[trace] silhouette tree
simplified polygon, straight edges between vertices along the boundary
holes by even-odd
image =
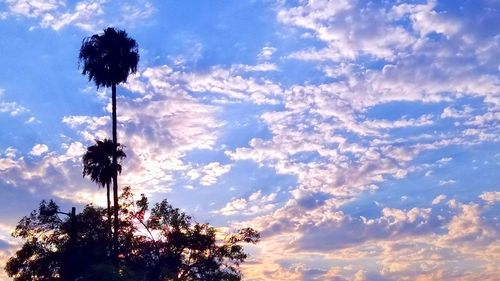
[[[222,239],[218,239],[216,229],[207,224],[201,224],[193,221],[191,217],[173,207],[165,200],[149,209],[148,199],[143,195],[135,202],[130,189],[126,188],[121,197],[122,207],[120,211],[120,258],[117,264],[110,263],[106,249],[109,238],[106,234],[107,223],[105,210],[91,205],[86,206],[82,212],[76,215],[73,222],[68,218],[58,218],[59,208],[54,202],[42,202],[38,209],[22,219],[17,226],[12,236],[25,240],[23,246],[8,261],[5,268],[9,276],[16,281],[38,280],[42,281],[105,280],[164,281],[168,280],[187,281],[201,280],[212,281],[241,281],[239,265],[246,260],[247,256],[242,247],[242,243],[257,243],[260,235],[252,228],[245,228],[227,235]]]
[[[257,243],[260,238],[259,233],[250,228],[244,228],[226,236],[221,242],[216,236],[216,229],[205,223],[201,224],[193,221],[191,217],[171,205],[165,200],[156,204],[150,211],[147,197],[142,194],[140,199],[132,203],[129,189],[125,188],[123,197],[124,213],[129,226],[135,227],[135,241],[141,247],[135,247],[134,251],[125,253],[124,258],[135,272],[144,272],[141,280],[161,281],[166,280],[193,281],[197,280],[216,281],[236,281],[241,280],[241,274],[238,267],[248,257],[240,243]]]
[[[107,215],[109,227],[108,231],[110,240],[111,242],[112,228],[111,211],[110,188],[110,184],[112,180],[115,169],[113,166],[113,153],[116,153],[117,162],[126,157],[126,155],[123,151],[123,147],[118,143],[116,147],[110,139],[104,139],[103,141],[95,140],[96,143],[88,148],[82,158],[83,166],[83,176],[89,176],[91,180],[100,186],[107,189]],[[121,166],[118,162],[115,170],[119,173],[121,173]]]
[[[103,33],[94,35],[83,40],[79,55],[80,64],[83,64],[82,74],[88,76],[89,81],[93,80],[97,87],[111,87],[112,91],[112,139],[116,148],[118,145],[117,139],[116,86],[119,84],[127,81],[128,75],[137,71],[137,66],[139,59],[138,46],[135,40],[129,37],[124,30],[118,30],[111,27],[104,29]],[[113,179],[114,221],[114,234],[113,238],[115,246],[118,244],[118,229],[119,225],[118,218],[118,190],[117,173],[113,172]],[[112,160],[113,166],[117,166],[117,157],[115,153]]]
[[[14,281],[27,281],[35,280],[46,281],[53,280],[57,281],[90,280],[114,280],[104,278],[92,279],[86,277],[101,272],[105,275],[111,275],[113,271],[107,255],[106,246],[109,242],[106,230],[107,226],[104,209],[95,208],[91,206],[87,206],[82,213],[78,214],[73,218],[67,217],[61,219],[58,215],[59,207],[52,201],[48,202],[42,201],[38,209],[22,219],[18,224],[13,234],[14,237],[23,239],[25,243],[8,261],[5,268],[9,276],[14,278]]]

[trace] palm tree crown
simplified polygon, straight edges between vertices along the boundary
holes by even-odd
[[[100,186],[104,187],[110,184],[113,178],[114,172],[112,161],[113,154],[116,147],[116,153],[117,159],[124,159],[126,156],[122,149],[123,146],[119,144],[115,147],[112,141],[108,139],[104,139],[103,141],[97,140],[95,144],[87,148],[86,152],[83,156],[83,175],[84,177],[88,175],[92,181],[97,183]],[[121,174],[121,165],[117,163],[116,171]]]
[[[92,181],[103,187],[106,187],[107,191],[107,214],[109,226],[108,231],[108,236],[111,242],[112,234],[112,221],[110,191],[110,183],[115,177],[117,173],[121,173],[121,165],[117,162],[126,156],[120,144],[115,145],[113,141],[105,138],[103,141],[96,140],[96,144],[88,147],[86,152],[83,156],[83,176],[88,175]],[[111,244],[110,249],[111,251]]]
[[[89,81],[93,80],[98,88],[102,86],[108,87],[119,84],[126,81],[129,74],[137,72],[137,66],[139,59],[138,46],[135,40],[129,37],[124,30],[116,30],[111,27],[104,29],[104,33],[100,34],[96,34],[83,40],[79,55],[79,60],[83,67],[82,74],[88,75]]]

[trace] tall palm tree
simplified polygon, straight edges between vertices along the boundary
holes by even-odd
[[[129,74],[136,72],[139,59],[138,46],[134,39],[130,38],[124,30],[117,30],[111,27],[107,27],[102,34],[96,34],[83,40],[79,55],[80,65],[83,65],[82,74],[88,76],[89,81],[93,80],[97,87],[111,87],[112,91],[112,137],[113,143],[117,148],[116,115],[116,85],[126,81]],[[118,191],[117,172],[113,172],[113,183],[114,219],[113,223],[114,229],[113,241],[116,249],[118,245],[118,230],[119,226],[118,215]],[[113,166],[117,166],[117,155],[114,153],[112,159]]]
[[[118,162],[116,168],[113,168],[113,155],[116,153],[117,162],[127,156],[123,151],[123,147],[119,143],[116,147],[110,139],[104,139],[103,141],[95,140],[96,143],[88,148],[82,158],[83,166],[83,176],[89,176],[92,181],[96,183],[101,187],[106,187],[107,191],[107,212],[109,227],[109,237],[111,240],[112,228],[111,211],[110,188],[110,184],[112,180],[115,169],[119,173],[121,173],[121,166]]]

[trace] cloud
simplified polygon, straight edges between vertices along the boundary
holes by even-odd
[[[0,88],[0,113],[8,113],[10,116],[15,117],[20,115],[29,113],[29,110],[15,102],[13,102],[5,101],[3,97],[4,97],[4,90]]]
[[[439,195],[432,200],[432,205],[436,205],[439,204],[445,200],[446,200],[447,196],[443,194]]]
[[[438,186],[452,185],[456,183],[458,181],[451,179],[447,180],[440,180],[438,184],[440,185]]]
[[[458,243],[464,243],[470,245],[483,245],[493,243],[495,242],[499,234],[499,229],[494,228],[492,225],[488,225],[481,216],[481,209],[479,205],[475,204],[463,204],[452,200],[450,203],[451,208],[455,208],[459,213],[451,219],[447,226],[448,234],[443,236],[438,242],[447,245],[455,245]]]
[[[326,43],[327,47],[319,50],[312,48],[292,53],[290,58],[305,60],[327,60],[340,61],[344,59],[354,59],[358,56],[366,54],[376,57],[390,60],[395,58],[398,52],[410,46],[417,39],[403,27],[392,24],[393,20],[389,15],[390,11],[386,9],[372,5],[368,5],[364,2],[340,1],[304,1],[302,5],[290,8],[284,7],[280,9],[277,15],[279,21],[285,24],[301,28],[307,30],[313,37]]]
[[[64,200],[68,200],[72,202],[84,205],[91,203],[98,206],[106,206],[107,202],[106,196],[104,191],[100,190],[100,191],[96,188],[93,190],[88,189],[84,190],[76,190],[78,191],[70,190],[66,190],[62,189],[58,190],[57,189],[53,191],[52,195]]]
[[[384,129],[391,129],[409,127],[415,127],[428,126],[434,123],[432,120],[433,116],[429,114],[430,115],[424,115],[416,119],[412,118],[413,119],[403,119],[390,121],[386,120],[376,120],[364,121],[364,125],[371,129],[375,129],[379,130]]]
[[[222,208],[219,212],[225,215],[232,215],[242,212],[246,209],[247,205],[247,200],[243,198],[239,198],[241,199],[235,199],[227,203],[225,207]]]
[[[117,9],[110,2],[103,0],[82,0],[74,3],[63,0],[53,0],[43,1],[37,0],[33,1],[19,0],[7,0],[6,3],[9,10],[9,15],[17,17],[22,17],[38,21],[37,25],[31,27],[31,29],[38,28],[49,28],[57,31],[68,26],[75,26],[84,30],[94,32],[98,31],[102,26],[113,25],[113,21],[107,20],[105,16],[111,10]],[[121,24],[133,25],[151,16],[155,10],[150,2],[146,1],[133,1],[121,3],[119,11],[114,13],[116,18],[119,18]]]
[[[29,153],[34,156],[39,156],[47,152],[48,150],[48,146],[44,144],[36,144]]]
[[[450,106],[449,106],[444,109],[441,115],[441,118],[454,118],[456,119],[461,118],[465,118],[469,117],[473,109],[469,106],[464,106],[463,110],[458,110]]]
[[[187,171],[190,167],[182,159],[188,151],[196,149],[212,149],[217,139],[218,133],[222,123],[215,118],[218,108],[201,102],[189,95],[186,89],[175,84],[169,76],[170,69],[163,67],[146,69],[130,80],[126,87],[131,91],[136,94],[135,98],[127,98],[119,95],[118,104],[119,142],[124,145],[127,156],[124,163],[124,170],[120,180],[122,184],[139,188],[147,193],[162,192],[170,190],[175,171]],[[109,116],[66,116],[62,121],[75,129],[79,130],[82,138],[88,141],[98,138],[110,137]],[[202,184],[209,185],[214,184],[218,177],[229,171],[229,166],[214,163],[200,170],[200,180]]]
[[[1,158],[0,161],[0,171],[8,170],[14,168],[19,168],[19,164],[16,160],[9,158]]]
[[[269,46],[264,46],[261,51],[258,55],[258,58],[262,60],[270,60],[275,52],[277,51],[277,48]]]
[[[6,3],[11,11],[16,14],[22,15],[27,17],[31,17],[35,18],[44,16],[44,14],[49,13],[65,5],[64,1],[52,0],[43,1],[19,0],[6,0]]]
[[[253,280],[440,280],[473,279],[473,275],[493,280],[499,248],[492,242],[498,235],[496,220],[487,210],[499,200],[495,192],[482,192],[478,205],[455,202],[443,194],[412,196],[412,187],[408,185],[408,197],[376,198],[379,203],[373,205],[374,198],[410,179],[419,182],[420,173],[430,176],[433,170],[444,166],[456,168],[464,163],[455,150],[476,153],[478,148],[491,150],[499,140],[500,92],[497,19],[485,16],[487,9],[481,8],[480,16],[473,14],[473,9],[449,9],[434,0],[407,4],[400,1],[377,3],[357,1],[279,1],[276,19],[299,43],[278,49],[266,43],[256,58],[257,64],[238,63],[186,70],[186,58],[176,56],[174,66],[145,66],[123,86],[128,92],[118,97],[119,141],[126,146],[127,157],[120,183],[148,193],[164,193],[178,187],[176,182],[188,182],[189,193],[200,192],[193,186],[223,184],[235,165],[249,161],[260,167],[270,168],[278,177],[286,175],[295,180],[280,191],[266,192],[267,188],[237,195],[226,201],[217,202],[209,212],[227,221],[236,219],[234,226],[254,226],[263,232],[263,242],[251,249],[259,256],[245,266],[245,278]],[[35,182],[40,191],[60,179],[51,192],[59,198],[76,202],[102,201],[103,193],[87,180],[81,180],[79,161],[86,145],[110,135],[109,100],[102,98],[107,111],[95,116],[65,116],[62,122],[79,134],[59,150],[42,153],[32,164],[13,148],[0,157],[0,176],[5,185],[27,188]],[[37,21],[36,26],[57,29],[75,25],[88,30],[110,11],[108,4],[95,1],[71,5],[39,6],[11,13]],[[228,125],[246,117],[232,114],[235,106],[247,107],[264,133],[245,130],[245,143],[223,138],[230,129]],[[128,14],[131,22],[154,13],[153,5],[138,7],[124,5],[116,17],[121,19]],[[199,150],[221,153],[221,159],[200,163],[187,156]],[[438,171],[432,175],[436,185],[463,185],[462,179],[438,178]],[[201,42],[195,42],[192,49],[196,60],[207,51]],[[281,184],[265,178],[269,188]],[[315,68],[321,74],[309,75],[309,67]],[[221,120],[228,112],[235,120]],[[482,8],[487,2],[477,1]],[[475,185],[466,190],[478,190]]]
[[[139,79],[144,79],[149,81],[149,87],[154,87],[158,89],[178,88],[193,93],[215,93],[227,98],[231,101],[242,102],[252,102],[258,104],[277,104],[276,97],[283,93],[280,86],[266,79],[250,77],[245,78],[240,74],[251,72],[274,71],[276,66],[267,63],[256,65],[246,65],[236,64],[229,68],[224,68],[219,66],[215,66],[207,72],[185,72],[177,71],[168,66],[161,66],[147,69],[130,79],[127,84],[129,89],[144,93],[146,85]]]
[[[263,220],[263,216],[252,221],[262,223],[264,242],[259,246],[262,259],[255,267],[282,261],[284,256],[294,257],[286,264],[293,264],[293,260],[305,261],[309,259],[321,260],[323,264],[335,264],[340,260],[344,266],[331,271],[331,275],[353,280],[358,276],[368,276],[368,280],[453,280],[459,277],[465,280],[472,280],[479,275],[488,280],[494,280],[497,272],[495,263],[498,252],[495,242],[499,230],[484,220],[484,214],[488,209],[475,204],[465,204],[452,200],[441,208],[414,208],[408,211],[392,208],[383,208],[380,217],[369,219],[362,217],[356,217],[340,212],[327,212],[328,208],[311,211],[307,214],[294,212],[295,207],[286,211],[282,209],[275,211],[274,220]],[[358,273],[359,259],[375,264],[379,264],[378,270]],[[315,280],[303,276],[306,271],[302,265],[291,280]],[[289,272],[290,268],[275,267],[275,274]],[[479,267],[463,267],[464,262],[476,262]],[[260,276],[258,272],[245,271],[247,277]],[[326,274],[321,276],[319,280],[324,280]],[[279,224],[282,230],[276,231]]]
[[[442,158],[437,161],[436,160],[436,164],[441,167],[446,165],[450,163],[453,159],[454,158],[448,157],[444,157],[446,158]]]
[[[199,168],[190,170],[185,174],[192,180],[199,180],[200,184],[206,186],[210,186],[216,184],[218,179],[223,175],[229,172],[231,168],[231,165],[223,165],[217,162],[213,162]]]
[[[84,152],[83,144],[79,142],[64,143],[59,151],[47,152],[43,145],[35,146],[33,151],[37,157],[33,159],[28,159],[10,150],[4,158],[0,157],[0,173],[1,179],[0,184],[8,188],[15,188],[21,191],[37,195],[39,199],[52,197],[52,190],[63,189],[72,191],[84,188],[91,185],[88,181],[82,179],[80,167],[81,159]]]
[[[276,200],[277,193],[271,193],[267,195],[263,195],[261,189],[249,195],[247,199],[243,198],[234,198],[224,206],[224,207],[214,213],[219,213],[226,216],[239,215],[252,216],[258,214],[268,213],[276,207],[276,205],[272,203]]]
[[[367,2],[337,1],[301,1],[292,3],[282,1],[278,9],[277,19],[285,25],[295,27],[306,43],[315,38],[319,43],[290,52],[288,58],[307,61],[333,79],[294,84],[283,88],[283,94],[278,95],[279,108],[263,113],[260,117],[271,133],[265,137],[255,137],[242,147],[227,150],[226,154],[234,161],[250,160],[273,169],[279,174],[292,175],[297,178],[297,186],[291,187],[289,199],[273,211],[247,221],[263,231],[263,236],[275,242],[274,249],[281,253],[295,246],[292,256],[300,256],[305,252],[318,255],[373,245],[375,256],[387,240],[404,241],[418,240],[399,254],[394,250],[394,257],[402,257],[421,247],[425,249],[414,260],[410,256],[398,265],[397,258],[387,257],[381,274],[400,280],[451,279],[471,275],[447,263],[432,265],[428,257],[446,260],[450,251],[457,254],[454,261],[473,260],[470,256],[463,256],[449,245],[442,249],[431,243],[461,215],[453,208],[453,216],[440,212],[438,208],[445,208],[446,195],[425,199],[430,208],[406,204],[406,209],[384,208],[380,217],[363,218],[339,210],[347,203],[362,198],[361,194],[377,193],[377,186],[389,181],[394,182],[416,172],[451,165],[459,165],[460,159],[445,157],[427,165],[421,165],[419,156],[449,147],[469,148],[498,142],[497,116],[499,101],[499,79],[491,74],[497,72],[498,63],[485,62],[484,68],[478,65],[481,42],[491,46],[496,44],[493,36],[478,37],[465,18],[469,11],[457,10],[450,12],[440,11],[436,1],[408,5],[386,2],[382,6]],[[232,198],[226,206],[228,212],[241,213],[248,205],[248,197]],[[460,179],[439,179],[438,185],[461,184]],[[279,257],[273,256],[261,263],[277,262]],[[493,57],[496,52],[488,48],[485,56]],[[450,227],[448,238],[440,237],[443,242],[455,234]],[[461,122],[449,126],[449,117]],[[494,276],[487,269],[483,276]],[[381,262],[377,257],[371,257],[372,262]],[[289,278],[301,280],[301,274]],[[229,203],[238,203],[239,210]],[[492,256],[495,249],[488,249]],[[482,270],[469,269],[477,273]],[[482,264],[490,263],[481,259]]]
[[[491,205],[495,204],[500,201],[500,192],[495,191],[492,191],[488,192],[483,192],[479,197],[483,200],[488,204]]]
[[[431,209],[423,209],[413,208],[407,212],[399,209],[389,208],[383,208],[381,217],[376,219],[368,219],[361,217],[357,218],[338,212],[328,215],[317,223],[313,229],[304,225],[298,229],[299,237],[293,244],[298,249],[305,250],[328,251],[345,247],[349,247],[373,239],[390,239],[390,237],[397,237],[399,239],[407,235],[420,235],[432,231],[432,228],[439,224],[437,219],[431,219]],[[316,241],[324,241],[320,245]]]
[[[64,116],[62,122],[70,126],[70,128],[77,128],[83,126],[87,127],[90,130],[97,130],[102,127],[108,126],[111,122],[111,118],[108,116],[102,116],[98,117],[92,116],[77,116],[74,115],[70,116]]]

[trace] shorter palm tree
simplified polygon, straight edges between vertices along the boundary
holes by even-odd
[[[113,168],[113,155],[116,150],[116,158],[120,160],[126,157],[126,155],[123,151],[123,146],[119,144],[115,146],[112,140],[104,139],[103,141],[95,140],[95,144],[87,148],[87,150],[83,156],[82,160],[83,162],[83,177],[89,176],[92,181],[98,184],[99,187],[106,187],[107,191],[107,212],[109,227],[109,237],[111,242],[112,228],[111,211],[110,188],[110,183],[111,183],[116,169],[116,173],[121,173],[122,168],[119,162]]]

